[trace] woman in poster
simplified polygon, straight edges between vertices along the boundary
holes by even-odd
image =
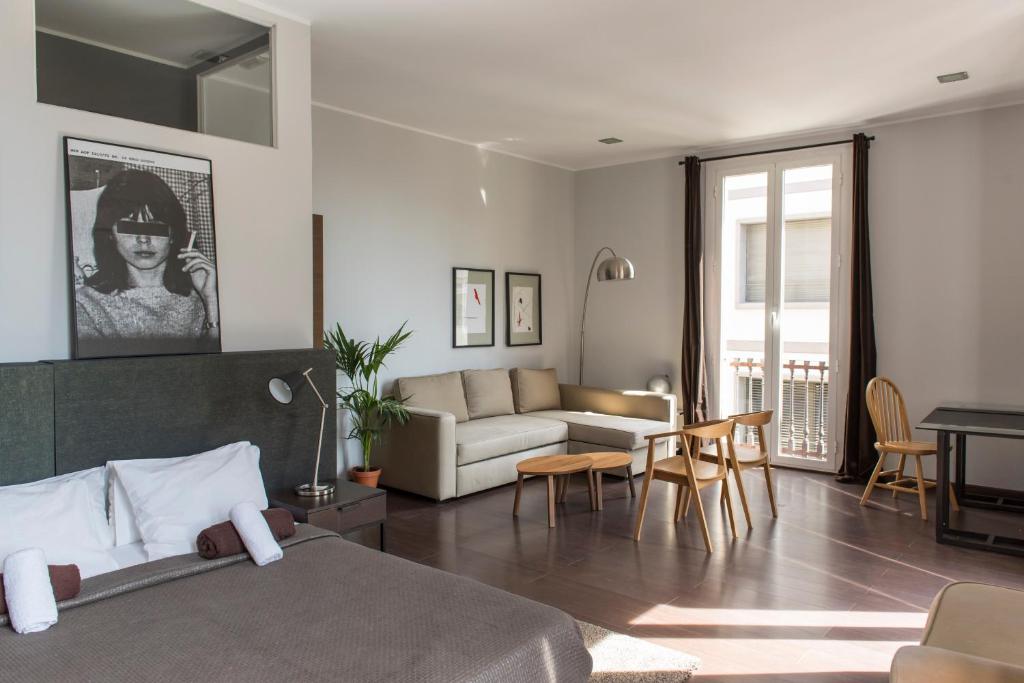
[[[194,247],[195,234],[189,231],[185,211],[176,195],[158,175],[144,170],[123,170],[110,179],[98,199],[92,233],[96,269],[75,292],[79,356],[192,353],[219,350],[219,311],[217,293],[216,268],[210,260]]]

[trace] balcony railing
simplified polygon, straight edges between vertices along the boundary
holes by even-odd
[[[829,373],[827,362],[787,358],[782,365],[782,405],[781,416],[777,410],[776,415],[780,446],[783,454],[813,458],[823,458],[827,455],[828,429]],[[764,375],[762,359],[748,358],[733,358],[730,363],[736,374],[735,402],[738,412],[762,411],[764,404]],[[757,445],[757,430],[740,426],[735,437],[737,443]]]

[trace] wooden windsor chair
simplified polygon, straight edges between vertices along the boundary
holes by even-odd
[[[860,501],[860,505],[866,505],[875,487],[891,490],[894,498],[898,493],[912,493],[918,496],[922,520],[927,520],[927,490],[936,487],[935,481],[924,477],[921,457],[937,454],[936,443],[913,440],[902,393],[892,380],[880,376],[872,379],[866,389],[866,402],[878,439],[875,445],[879,458]],[[915,461],[915,477],[904,476],[907,457],[913,457]],[[889,454],[899,455],[896,469],[885,470],[885,462]],[[959,507],[952,484],[950,484],[951,503],[954,510],[959,511]]]

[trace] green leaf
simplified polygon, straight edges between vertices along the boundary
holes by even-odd
[[[333,330],[324,331],[324,347],[335,355],[337,369],[348,379],[349,386],[335,391],[340,405],[352,414],[352,428],[346,438],[359,439],[364,451],[364,466],[369,468],[372,449],[394,421],[404,425],[409,419],[409,414],[403,402],[392,396],[378,396],[379,372],[386,367],[386,359],[399,350],[412,335],[412,331],[406,331],[406,322],[393,334],[383,341],[379,337],[372,342],[360,341],[348,337],[338,322]]]

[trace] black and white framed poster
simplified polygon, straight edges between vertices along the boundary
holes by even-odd
[[[452,344],[454,348],[489,346],[494,346],[494,270],[455,267],[453,271],[453,323]]]
[[[81,139],[64,137],[67,218],[72,309],[72,356],[76,358],[216,352],[221,350],[211,160]]]
[[[541,274],[506,272],[505,277],[506,307],[506,346],[542,345],[542,323]]]

